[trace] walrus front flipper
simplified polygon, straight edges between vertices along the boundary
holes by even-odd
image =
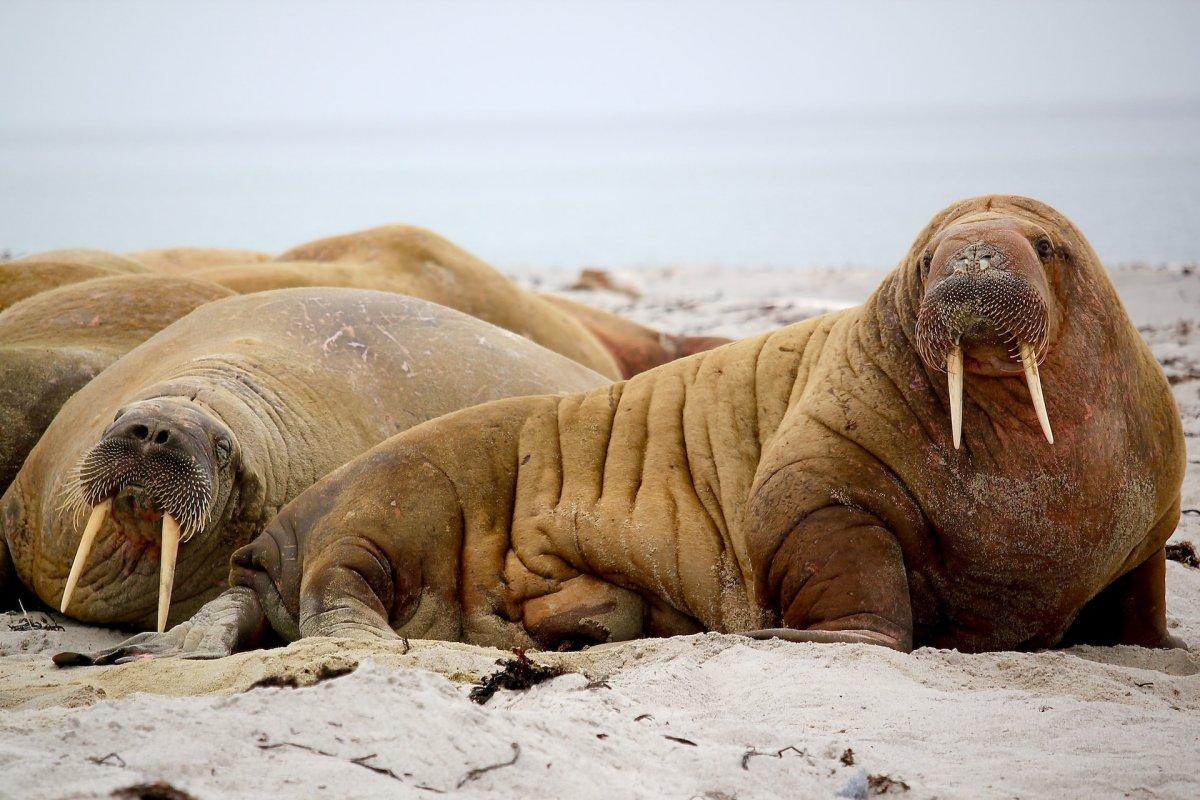
[[[906,653],[913,647],[912,613],[903,556],[896,538],[870,513],[844,506],[829,506],[811,513],[785,534],[766,566],[763,589],[791,632],[786,634],[778,629],[759,632],[766,638],[784,638],[794,641],[829,641],[883,644]]]
[[[1165,611],[1165,550],[1161,548],[1154,554],[1109,585],[1087,603],[1065,635],[1062,645],[1087,644],[1104,646],[1129,645],[1157,648],[1187,648],[1185,642],[1167,633]]]
[[[191,659],[211,659],[224,657],[254,644],[266,630],[266,618],[255,592],[246,587],[236,585],[205,605],[191,618],[163,633],[147,632],[138,634],[112,648],[90,654],[63,652],[54,655],[53,660],[58,667],[86,666],[125,663],[141,659],[176,656]]]

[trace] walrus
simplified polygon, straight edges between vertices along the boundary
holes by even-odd
[[[199,270],[229,265],[266,262],[272,258],[271,254],[255,250],[240,248],[180,247],[169,247],[128,252],[125,256],[144,265],[153,270],[170,274],[180,274],[189,275]]]
[[[68,249],[47,252],[24,257],[14,260],[0,262],[0,311],[28,297],[62,286],[102,277],[134,273],[144,273],[150,270],[144,265],[119,255],[96,250]]]
[[[241,293],[305,286],[340,286],[398,292],[430,300],[468,313],[487,314],[484,318],[504,328],[513,317],[492,312],[491,306],[508,302],[511,286],[491,303],[481,301],[476,281],[469,275],[448,285],[442,268],[431,262],[410,270],[398,272],[351,262],[276,262],[233,264],[192,271],[191,276],[219,284]],[[680,336],[658,331],[611,313],[554,295],[542,294],[533,296],[562,310],[582,324],[583,330],[575,330],[572,335],[592,338],[609,353],[615,365],[615,372],[608,361],[588,364],[594,369],[611,377],[629,377],[672,360],[730,342],[726,337]],[[573,343],[563,354],[569,357],[578,353],[577,340],[554,336],[539,342],[553,350],[564,340]],[[530,314],[545,313],[540,303],[530,308]],[[493,280],[488,267],[488,285],[494,287],[501,284]],[[523,323],[517,333],[527,328]]]
[[[598,374],[512,334],[444,307],[396,294],[342,289],[295,289],[232,297],[203,305],[118,360],[67,401],[30,454],[0,503],[0,530],[12,571],[40,599],[83,621],[163,629],[169,614],[182,620],[220,591],[231,552],[252,538],[280,507],[329,471],[391,435],[417,423],[472,404],[509,396],[586,390],[608,382]]]
[[[387,274],[391,282],[390,289],[445,305],[519,334],[611,378],[622,377],[617,364],[608,351],[575,318],[520,287],[485,262],[436,233],[416,226],[394,224],[332,237],[297,246],[277,256],[277,262],[327,262],[361,266]]]
[[[387,440],[303,492],[233,559],[230,590],[179,628],[98,654],[100,660],[173,653],[206,658],[230,651],[264,616],[281,635],[458,639],[481,644],[551,648],[710,630],[803,641],[871,643],[906,651],[921,645],[972,651],[1044,648],[1073,643],[1173,646],[1165,621],[1163,545],[1178,521],[1185,451],[1180,420],[1164,374],[1132,325],[1095,252],[1072,223],[1044,203],[1021,197],[989,196],[956,203],[933,218],[900,264],[862,306],[812,319],[656,368],[628,381],[574,395],[503,400],[442,417]]]
[[[732,339],[715,336],[691,336],[666,333],[640,324],[622,316],[560,296],[540,293],[540,297],[570,314],[584,325],[616,359],[622,377],[628,378],[674,360],[730,343]]]
[[[0,495],[7,488],[29,452],[65,401],[112,362],[179,318],[207,302],[231,296],[233,292],[218,285],[187,278],[135,273],[99,278],[63,286],[28,297],[0,312],[0,453]]]

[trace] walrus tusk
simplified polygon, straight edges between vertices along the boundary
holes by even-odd
[[[177,521],[169,514],[164,514],[162,525],[157,632],[164,633],[169,611],[180,536],[180,527]]]
[[[949,394],[953,444],[955,449],[959,449],[961,440],[962,418],[963,370],[963,352],[961,346],[955,345],[951,349],[947,357],[946,369],[949,380]]]
[[[1048,416],[1041,385],[1036,352],[1033,345],[1025,342],[1020,342],[1020,356],[1032,401],[1043,433],[1050,444],[1054,444],[1054,439]]]
[[[101,501],[95,506],[87,521],[73,562],[68,577],[60,606],[60,612],[65,614],[97,535],[107,517],[112,505],[112,498]]]

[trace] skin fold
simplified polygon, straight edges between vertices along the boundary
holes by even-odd
[[[63,405],[0,502],[4,589],[11,596],[20,586],[57,608],[89,508],[108,496],[113,502],[67,612],[84,621],[145,627],[154,625],[164,505],[155,488],[173,464],[184,465],[184,477],[205,484],[209,512],[199,530],[185,528],[174,583],[172,619],[186,619],[222,589],[230,553],[254,537],[277,510],[328,472],[391,435],[449,411],[507,396],[585,389],[605,384],[603,377],[512,334],[440,306],[388,293],[324,288],[268,292],[211,302],[171,325],[111,365]],[[118,471],[131,480],[93,498],[79,491],[89,455],[106,442],[124,443]]]
[[[1072,223],[1040,201],[992,195],[959,202],[936,215],[867,303],[661,366],[629,380],[574,395],[503,400],[443,417],[391,438],[317,483],[284,508],[259,537],[234,555],[230,589],[200,616],[161,636],[150,635],[84,659],[83,664],[152,655],[218,656],[254,642],[247,632],[266,621],[282,636],[418,637],[549,648],[712,630],[806,641],[872,642],[905,651],[924,645],[974,651],[1045,648],[1076,642],[1172,646],[1165,624],[1163,546],[1178,521],[1185,452],[1179,416],[1164,375],[1131,323],[1095,253]],[[973,271],[1010,281],[1024,296],[1041,291],[1040,379],[1056,441],[1047,442],[1020,364],[1001,361],[1008,331],[1038,331],[1018,318],[989,328],[964,311],[948,339],[966,351],[961,445],[952,443],[946,365],[922,359],[918,318],[947,278]],[[1005,253],[980,262],[989,247]]]

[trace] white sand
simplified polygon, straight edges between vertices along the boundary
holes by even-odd
[[[0,798],[103,797],[115,788],[161,780],[198,798],[430,797],[441,791],[467,797],[865,797],[887,792],[915,798],[1072,797],[1194,798],[1200,795],[1200,652],[1087,647],[1046,653],[974,655],[927,649],[908,655],[862,646],[763,643],[716,635],[639,642],[534,658],[578,670],[523,693],[501,692],[483,708],[467,700],[468,683],[492,670],[499,651],[429,642],[380,647],[317,639],[213,662],[165,661],[60,671],[47,658],[57,650],[94,648],[118,640],[122,634],[70,624],[64,632],[9,632],[17,616],[0,617]],[[580,292],[575,296],[670,330],[746,335],[863,298],[884,272],[870,269],[744,270],[689,269],[638,273],[643,298]],[[1127,267],[1115,273],[1127,305],[1175,382],[1190,449],[1184,508],[1200,508],[1200,274],[1179,268]],[[1200,571],[1168,563],[1168,615],[1172,632],[1200,651]],[[356,667],[352,673],[302,688],[249,688],[264,677],[311,684],[322,670]],[[521,276],[547,290],[568,284],[573,276],[532,270]],[[1173,540],[1200,544],[1200,515],[1187,515]]]

